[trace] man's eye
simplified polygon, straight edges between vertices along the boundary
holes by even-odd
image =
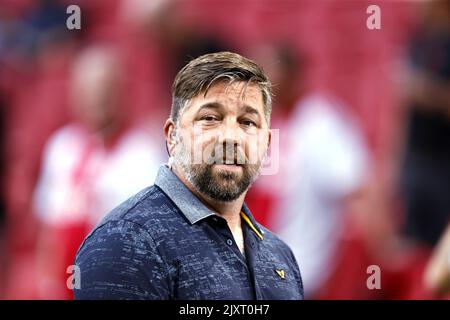
[[[218,119],[218,118],[214,116],[205,116],[201,119],[207,121],[207,122],[211,122],[219,120]]]
[[[255,127],[257,126],[255,122],[250,120],[243,120],[242,123],[244,126],[249,127]]]

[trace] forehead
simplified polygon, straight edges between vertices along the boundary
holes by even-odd
[[[244,106],[247,105],[251,106],[259,111],[263,116],[264,112],[264,107],[263,96],[260,87],[254,83],[243,81],[222,81],[212,84],[206,93],[203,92],[192,99],[188,108],[190,112],[194,112],[200,108],[204,104],[213,102],[222,104],[225,107],[232,110],[238,110]]]

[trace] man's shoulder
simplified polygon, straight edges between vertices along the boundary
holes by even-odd
[[[164,226],[166,216],[177,217],[174,207],[169,204],[164,193],[156,186],[151,186],[138,193],[111,211],[90,233],[79,248],[75,258],[75,264],[81,272],[80,289],[75,290],[75,298],[80,299],[154,299],[169,296],[162,285],[167,274],[167,265],[160,252],[159,247],[158,229],[167,230]],[[158,287],[151,291],[150,277],[156,281]]]
[[[112,221],[122,220],[126,220],[140,224],[145,224],[146,221],[153,216],[157,216],[160,211],[160,208],[167,206],[167,200],[165,195],[155,184],[142,190],[119,205],[107,214],[102,220],[97,227]]]
[[[104,230],[109,230],[111,226],[115,226],[120,225],[124,233],[127,227],[133,229],[138,228],[152,236],[162,225],[169,222],[165,220],[172,220],[180,219],[181,215],[176,214],[177,208],[158,186],[152,185],[142,190],[121,204],[108,213],[87,236],[85,241],[99,233],[104,233]]]

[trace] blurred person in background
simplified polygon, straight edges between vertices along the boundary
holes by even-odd
[[[432,1],[425,4],[423,12],[424,18],[420,27],[413,40],[410,50],[406,103],[409,114],[406,135],[406,144],[404,152],[404,163],[402,175],[402,188],[406,209],[405,234],[418,244],[432,248],[437,242],[449,221],[450,213],[450,41],[450,1]]]
[[[288,148],[289,133],[288,129],[298,97],[302,96],[307,89],[306,77],[307,62],[304,54],[296,50],[286,41],[279,40],[274,44],[256,46],[251,49],[250,55],[255,57],[255,60],[260,61],[272,80],[275,99],[273,104],[275,105],[271,119],[272,125],[278,136],[277,150],[273,150],[279,153],[278,159],[279,165],[279,170],[284,169],[290,160],[285,155],[289,153]],[[248,194],[247,201],[258,214],[259,219],[270,226],[277,214],[275,207],[279,200],[280,192],[286,181],[286,176],[277,172],[272,175],[262,175],[255,184]],[[301,75],[297,70],[302,70]],[[272,157],[267,159],[272,162]]]
[[[3,96],[7,118],[5,122],[4,161],[6,167],[4,179],[4,196],[6,208],[5,233],[5,255],[2,257],[6,260],[4,293],[6,298],[13,299],[18,298],[27,299],[35,297],[35,247],[38,223],[32,213],[32,196],[39,170],[42,148],[46,140],[54,130],[67,122],[66,91],[67,68],[70,64],[74,47],[76,33],[70,33],[65,24],[66,14],[66,6],[61,1],[51,0],[41,1],[2,1],[0,8],[0,85]]]
[[[274,177],[266,177],[266,189],[277,188],[271,192],[276,194],[269,223],[282,239],[291,246],[302,271],[306,298],[314,298],[319,290],[333,270],[333,260],[343,228],[343,203],[346,198],[362,186],[368,163],[368,152],[360,129],[345,105],[332,95],[321,92],[312,91],[308,86],[306,57],[291,47],[283,45],[271,49],[267,48],[266,53],[273,52],[264,58],[273,77],[276,90],[276,102],[279,107],[274,109],[278,112],[274,119],[274,128],[280,129],[280,173]]]
[[[424,275],[424,279],[426,286],[432,290],[437,296],[445,298],[450,300],[450,224],[448,224],[447,228],[444,234],[438,244],[428,264]]]
[[[343,202],[363,185],[368,163],[368,153],[359,128],[340,101],[322,94],[313,94],[299,100],[289,128],[289,146],[285,170],[286,178],[276,212],[274,228],[287,243],[291,245],[302,270],[307,298],[314,298],[317,291],[325,282],[329,274],[333,273],[334,257],[344,227]]]
[[[71,86],[71,102],[76,120],[56,131],[49,139],[44,150],[42,168],[34,196],[35,211],[42,225],[38,245],[39,290],[40,298],[50,298],[63,299],[71,297],[71,293],[66,286],[67,267],[73,264],[76,251],[86,235],[109,210],[152,182],[159,166],[160,150],[153,145],[152,138],[144,128],[134,126],[127,121],[124,75],[117,53],[110,47],[95,46],[82,50],[74,62]]]

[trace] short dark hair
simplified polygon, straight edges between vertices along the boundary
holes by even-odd
[[[264,107],[264,111],[268,122],[269,121],[272,108],[272,92],[271,83],[261,67],[253,61],[238,54],[230,52],[217,52],[203,55],[191,61],[179,71],[174,81],[172,88],[172,100],[171,117],[174,122],[177,122],[181,111],[187,102],[201,93],[206,94],[213,82],[226,80],[231,81],[245,81],[256,84],[260,87],[263,99]]]

